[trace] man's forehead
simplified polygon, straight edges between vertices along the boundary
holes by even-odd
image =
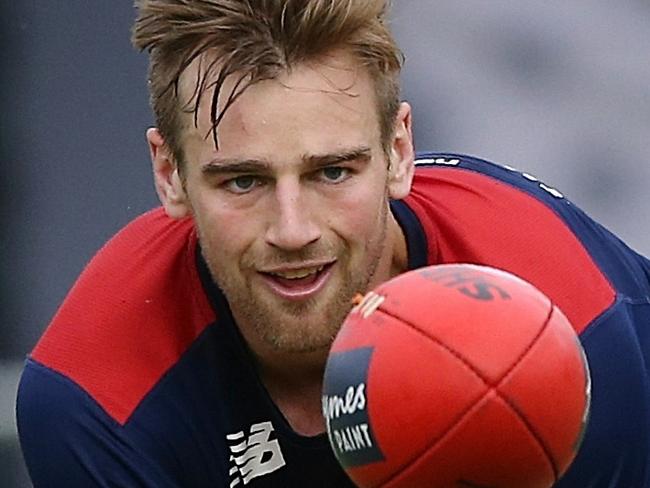
[[[281,68],[272,76],[259,81],[253,81],[252,86],[276,83],[288,90],[294,90],[302,92],[323,92],[354,97],[361,96],[361,81],[370,79],[368,72],[351,54],[341,50],[335,50],[326,54]],[[217,81],[220,74],[221,66],[210,53],[205,53],[192,61],[179,77],[178,92],[181,107],[187,112],[196,109],[197,96],[203,111],[207,100],[208,106],[211,106]],[[226,77],[218,95],[217,112],[221,109],[233,91],[245,87],[251,80],[247,73],[237,72]]]
[[[346,144],[357,144],[371,140],[379,139],[379,125],[374,86],[368,73],[344,53],[335,53],[315,60],[302,63],[281,72],[274,79],[263,80],[248,87],[241,97],[228,107],[216,130],[213,123],[220,115],[239,78],[233,75],[224,82],[219,94],[216,109],[213,113],[214,73],[204,80],[203,72],[210,63],[211,59],[195,60],[185,73],[179,90],[183,144],[198,144],[206,149],[205,143],[209,143],[212,151],[219,152],[227,146],[232,150],[233,133],[239,142],[246,138],[247,147],[256,146],[274,137],[280,138],[284,141],[303,140],[307,137],[306,127],[315,119],[321,122],[320,136],[317,142],[325,146],[332,144],[332,138],[336,137],[332,131],[322,132],[323,126],[349,129],[344,132],[334,131],[346,140]],[[293,125],[295,139],[290,137],[286,131],[279,135],[272,122],[284,117],[298,116],[298,112],[308,114],[304,125]],[[203,84],[205,90],[200,97],[198,108],[196,104],[197,92]]]

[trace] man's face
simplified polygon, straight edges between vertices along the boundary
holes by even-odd
[[[203,254],[214,279],[226,295],[232,311],[245,337],[254,337],[278,352],[306,352],[327,349],[351,306],[351,297],[387,279],[393,250],[385,245],[388,216],[388,162],[382,148],[372,82],[364,70],[357,69],[349,57],[339,54],[315,63],[301,65],[275,79],[253,85],[229,108],[218,129],[218,151],[209,135],[209,105],[212,93],[204,95],[200,106],[198,128],[186,129],[183,137],[185,193],[199,233]],[[221,105],[233,86],[228,84],[222,90]]]

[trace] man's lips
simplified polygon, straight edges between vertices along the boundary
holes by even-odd
[[[305,300],[314,296],[325,286],[331,274],[334,263],[331,262],[326,264],[316,264],[308,266],[303,266],[299,268],[289,268],[260,272],[260,275],[269,288],[278,296],[286,300],[296,301]]]

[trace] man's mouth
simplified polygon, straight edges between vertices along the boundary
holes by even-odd
[[[297,269],[281,271],[272,272],[268,274],[279,279],[293,281],[300,280],[304,280],[310,278],[314,279],[325,267],[325,264],[320,266],[315,266]]]
[[[285,299],[294,300],[303,300],[314,296],[319,290],[323,288],[329,277],[334,263],[323,264],[290,269],[281,269],[270,271],[260,273],[273,292]]]

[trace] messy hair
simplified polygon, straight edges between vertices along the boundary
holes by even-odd
[[[352,54],[357,62],[368,70],[375,88],[382,146],[387,152],[392,137],[394,120],[399,106],[399,73],[404,59],[385,23],[389,0],[136,0],[137,14],[132,39],[134,46],[150,53],[149,74],[150,102],[155,115],[157,125],[179,165],[184,161],[180,140],[183,123],[182,112],[193,113],[196,126],[199,102],[206,91],[214,88],[210,106],[211,134],[217,147],[217,128],[227,109],[248,87],[263,80],[273,79],[297,64],[316,59],[336,49],[342,49]],[[183,103],[179,100],[179,79],[187,67],[198,58],[202,65],[191,102]],[[235,79],[234,87],[227,95],[222,109],[218,111],[217,104],[224,81],[231,76]]]

